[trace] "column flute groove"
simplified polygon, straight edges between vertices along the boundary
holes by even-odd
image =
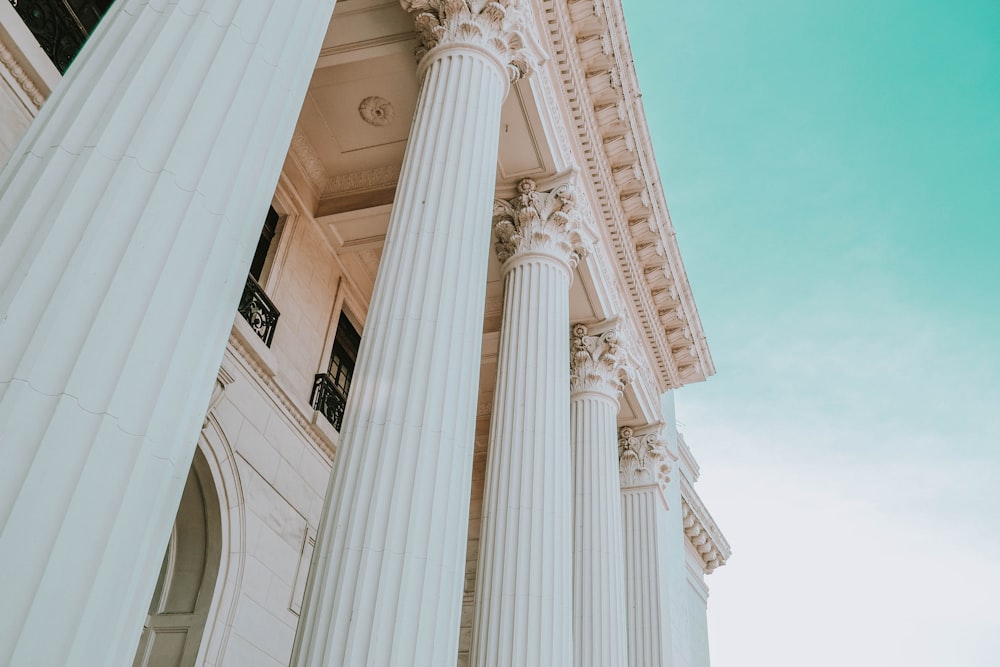
[[[511,76],[525,74],[526,62],[511,36],[518,28],[517,2],[501,0],[487,14],[462,3],[402,1],[403,8],[414,14],[420,45],[420,91],[346,410],[292,656],[292,665],[414,665],[432,667],[453,661],[457,652],[463,577],[469,503],[491,204],[494,187],[501,107]]]
[[[626,375],[617,329],[612,328],[599,334],[591,334],[586,325],[578,324],[572,328],[571,388],[571,429],[574,477],[574,616],[575,664],[579,667],[625,667],[627,660],[625,585],[625,555],[623,541],[623,525],[617,450],[617,419],[620,395]]]
[[[253,249],[334,4],[333,0],[308,0],[298,3],[203,0],[195,13],[139,1],[116,4],[84,48],[0,174],[0,366],[0,600],[0,664],[124,664],[131,660],[179,499]]]
[[[632,428],[624,427],[619,432],[618,451],[625,530],[624,541],[627,560],[627,614],[629,667],[660,667],[670,656],[670,626],[665,612],[667,583],[663,569],[666,509],[665,492],[671,469],[669,451],[663,446],[657,433],[636,434]]]
[[[509,202],[497,202],[494,217],[497,238],[496,249],[504,270],[504,301],[483,505],[471,662],[479,667],[567,667],[572,664],[572,502],[569,439],[569,345],[565,334],[569,316],[569,289],[573,267],[578,259],[580,216],[573,187],[567,184],[542,193],[529,178],[518,184],[519,195]]]

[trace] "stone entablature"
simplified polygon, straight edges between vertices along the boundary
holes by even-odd
[[[704,570],[707,575],[725,563],[731,554],[731,547],[691,484],[682,475],[681,480],[681,501],[684,532],[687,539],[700,556],[704,564]]]
[[[601,0],[573,0],[565,5],[548,0],[542,3],[553,58],[559,71],[588,173],[601,203],[600,219],[604,219],[629,298],[658,371],[658,381],[661,391],[704,380],[715,371],[680,255],[655,166],[650,136],[643,112],[620,4]]]

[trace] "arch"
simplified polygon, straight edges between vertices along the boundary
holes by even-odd
[[[236,597],[242,581],[245,526],[243,495],[230,444],[216,418],[210,413],[201,432],[148,613],[132,667],[141,667],[168,664],[184,667],[219,664],[224,651],[235,611]]]

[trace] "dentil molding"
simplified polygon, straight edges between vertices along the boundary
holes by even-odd
[[[730,546],[712,517],[691,485],[682,476],[681,483],[682,521],[686,538],[702,559],[705,573],[709,574],[724,564],[731,554]]]

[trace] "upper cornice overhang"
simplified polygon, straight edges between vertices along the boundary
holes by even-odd
[[[540,4],[553,64],[557,69],[563,88],[562,104],[566,105],[584,161],[582,167],[591,182],[601,209],[598,216],[606,228],[628,295],[655,366],[660,392],[703,380],[716,373],[665,202],[640,95],[620,1],[616,0],[543,0]]]
[[[731,547],[692,485],[685,477],[681,475],[680,482],[683,526],[686,538],[701,557],[705,573],[709,574],[726,563],[731,554]]]

